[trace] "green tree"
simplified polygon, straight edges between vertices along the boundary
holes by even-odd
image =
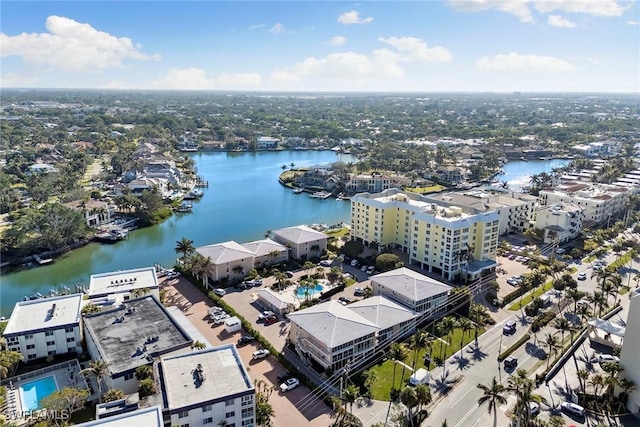
[[[124,399],[126,396],[124,392],[122,390],[118,389],[111,389],[104,393],[102,397],[102,401],[106,403],[118,400]]]
[[[352,414],[352,408],[353,404],[357,399],[359,396],[359,392],[358,387],[353,384],[350,384],[343,392],[343,399],[345,402],[349,407],[349,413]]]
[[[102,382],[104,375],[108,373],[108,364],[101,360],[94,360],[89,363],[89,367],[80,371],[80,374],[85,375],[91,375],[95,378],[98,389],[99,399],[100,403],[102,396]]]
[[[139,389],[139,393],[140,397],[144,397],[154,395],[156,392],[155,382],[150,378],[148,378],[141,381],[140,380]]]
[[[89,396],[89,391],[85,389],[79,389],[66,387],[61,390],[54,392],[40,401],[40,406],[52,412],[63,413],[70,415],[83,407]]]
[[[407,385],[400,393],[400,401],[407,407],[408,411],[408,417],[411,425],[413,425],[413,408],[418,404],[418,400],[416,392],[414,388]]]
[[[392,270],[398,267],[401,261],[399,257],[395,254],[383,253],[376,257],[375,264],[377,271],[384,272]]]
[[[490,415],[493,411],[494,421],[493,423],[494,427],[497,425],[497,406],[502,405],[506,403],[506,399],[503,395],[506,389],[503,385],[497,382],[496,378],[494,376],[490,385],[481,384],[477,384],[477,388],[483,391],[483,396],[478,399],[478,404],[481,405],[487,402],[488,404],[488,411]]]
[[[138,381],[141,381],[147,379],[151,379],[153,376],[153,370],[151,366],[149,365],[141,365],[136,368],[135,372],[135,376]]]
[[[344,244],[342,248],[342,252],[346,255],[351,258],[355,258],[359,256],[364,250],[364,246],[362,242],[354,240],[350,240]]]
[[[181,240],[176,242],[176,246],[174,249],[176,253],[181,254],[181,259],[183,263],[185,262],[187,257],[195,251],[195,247],[193,245],[193,241],[184,237]]]

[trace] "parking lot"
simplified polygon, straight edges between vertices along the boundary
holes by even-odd
[[[189,282],[181,277],[168,280],[164,277],[160,281],[162,290],[166,290],[165,305],[172,305],[179,308],[202,335],[213,345],[235,343],[245,333],[241,331],[231,334],[225,332],[223,324],[217,326],[210,320],[208,310],[214,304]],[[298,408],[311,391],[302,385],[285,393],[276,390],[271,396],[269,401],[277,415],[273,419],[273,425],[277,427],[313,426],[325,427],[331,423],[330,417],[331,411],[324,403],[320,402],[312,406],[306,405],[302,413]],[[258,348],[254,342],[237,348],[252,380],[264,380],[269,385],[278,386],[277,377],[288,371],[272,357],[256,360],[252,360],[252,355]],[[247,315],[247,320],[257,318],[258,312],[251,304],[250,297],[251,290],[241,292],[234,292],[224,296],[225,300],[244,316],[244,313],[256,313],[253,317]],[[286,336],[280,329],[281,324],[277,323],[268,327],[258,326],[258,330],[272,343],[280,342],[284,343]],[[263,286],[267,286],[269,282],[265,280]]]

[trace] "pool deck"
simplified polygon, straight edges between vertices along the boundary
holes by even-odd
[[[11,417],[11,414],[23,414],[29,410],[23,401],[24,398],[22,390],[22,386],[49,377],[53,377],[58,391],[65,387],[86,388],[86,383],[80,374],[81,367],[76,359],[61,363],[16,376],[3,380],[1,384],[7,387],[7,412]]]

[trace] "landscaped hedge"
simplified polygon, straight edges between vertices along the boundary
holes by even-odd
[[[346,286],[347,285],[338,285],[336,286],[335,286],[329,290],[321,293],[319,299],[323,300],[327,299],[336,294],[344,290]]]
[[[552,311],[546,311],[537,317],[531,324],[530,328],[532,332],[537,332],[553,320],[557,315]]]
[[[498,359],[498,361],[502,361],[505,359],[510,355],[522,345],[530,339],[530,334],[527,333],[519,339],[513,344],[509,347],[503,352],[499,354]]]
[[[523,287],[519,287],[513,291],[505,296],[503,299],[503,306],[513,301],[517,298],[529,291],[530,290]]]

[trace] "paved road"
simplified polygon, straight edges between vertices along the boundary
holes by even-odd
[[[459,352],[447,361],[445,369],[439,368],[432,371],[432,384],[438,390],[460,379],[446,397],[439,402],[423,425],[428,426],[439,427],[445,419],[450,426],[458,427],[492,425],[494,415],[489,415],[486,405],[480,406],[476,403],[483,393],[475,386],[479,383],[489,384],[494,376],[503,384],[507,386],[509,377],[514,372],[507,372],[497,361],[498,354],[527,332],[531,318],[523,317],[520,312],[510,312],[509,317],[497,324],[480,337],[477,348],[473,342],[464,349],[462,359]],[[532,378],[535,371],[543,371],[547,363],[542,360],[544,356],[544,349],[537,345],[535,335],[512,355],[518,357],[518,368],[526,369]],[[544,384],[537,392],[558,404],[567,399],[566,387],[564,383],[564,375],[560,374],[553,379],[548,390]],[[581,272],[587,273],[587,280],[578,281],[579,290],[591,293],[597,286],[596,279],[591,279],[592,265],[581,264],[574,276]],[[509,396],[507,404],[498,409],[498,426],[509,426],[505,412],[515,404],[515,396]],[[506,320],[516,320],[519,329],[513,336],[502,335],[502,326]],[[550,325],[537,332],[537,337],[543,337],[548,333],[557,332]],[[589,355],[594,354],[587,339],[583,353]],[[614,262],[616,257],[613,253],[605,257],[608,264]],[[550,407],[543,406],[542,417],[548,418]],[[582,423],[565,416],[566,421],[578,425]],[[553,293],[552,303],[557,303],[560,296]],[[626,310],[619,315],[622,319],[626,319]],[[551,397],[549,390],[554,393]],[[622,299],[628,299],[625,295]]]

